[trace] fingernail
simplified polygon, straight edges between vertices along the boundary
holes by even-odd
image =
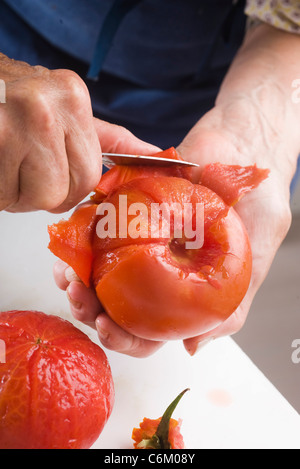
[[[71,267],[68,267],[65,271],[65,276],[66,280],[70,283],[73,281],[80,281],[79,277],[77,275]]]
[[[66,291],[68,300],[73,307],[77,310],[80,310],[82,307],[82,303],[79,302],[75,300],[71,297],[69,292],[68,289]]]
[[[201,341],[195,345],[195,347],[190,348],[188,351],[188,353],[192,356],[196,355],[197,353],[207,345],[215,339],[212,336]]]

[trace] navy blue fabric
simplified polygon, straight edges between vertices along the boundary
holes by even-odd
[[[59,0],[55,1],[51,0],[1,0],[1,4],[5,3],[31,27],[51,44],[72,56],[78,59],[90,61],[93,55],[99,31],[102,26],[103,21],[111,6],[114,0]],[[1,10],[1,29],[6,20],[7,10],[5,13]],[[21,40],[23,36],[15,29],[15,41]]]
[[[98,80],[101,69],[109,52],[113,45],[113,41],[120,26],[125,17],[141,0],[115,0],[104,21],[100,31],[92,61],[87,76],[87,78]]]
[[[106,120],[126,126],[138,136],[161,147],[176,146],[199,118],[213,106],[218,90],[230,64],[242,41],[245,26],[244,1],[239,2],[239,8],[233,8],[231,0],[142,0],[124,17],[117,30],[102,67],[98,82],[94,82],[86,78],[105,19],[114,4],[114,0],[65,0],[61,1],[39,0],[5,0],[0,3],[0,50],[10,57],[51,68],[72,68],[86,81],[90,91],[95,115]]]

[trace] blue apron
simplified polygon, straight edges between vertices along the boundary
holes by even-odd
[[[163,148],[178,145],[190,129],[204,113],[213,107],[219,87],[243,39],[245,27],[244,1],[220,0],[66,0],[59,1],[45,0],[5,0],[0,3],[0,37],[1,51],[13,59],[25,61],[33,65],[39,64],[49,68],[69,68],[75,70],[85,81],[90,91],[95,115],[105,120],[125,126],[141,138]]]

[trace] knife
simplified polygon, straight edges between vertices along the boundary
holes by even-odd
[[[106,153],[102,153],[102,162],[106,167],[110,168],[116,165],[126,166],[130,165],[151,166],[171,166],[176,165],[190,167],[198,167],[200,165],[186,161],[164,158],[160,158],[152,156],[133,155],[125,154]]]

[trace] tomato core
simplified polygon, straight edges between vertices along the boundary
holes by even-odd
[[[186,249],[186,240],[183,238],[173,238],[168,244],[171,259],[178,265],[181,269],[191,271],[189,270],[195,271],[195,262],[197,254],[197,250],[191,249]]]

